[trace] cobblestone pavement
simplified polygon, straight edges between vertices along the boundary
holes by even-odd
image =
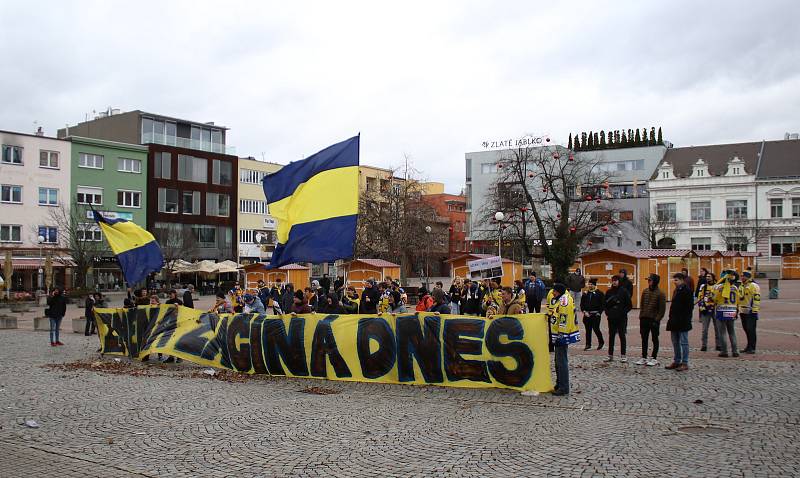
[[[615,362],[609,366],[593,355],[571,355],[573,393],[570,397],[526,396],[504,390],[470,390],[261,377],[237,383],[189,376],[199,368],[185,363],[173,366],[130,364],[131,370],[149,375],[113,375],[91,370],[60,370],[42,365],[96,359],[97,340],[69,333],[64,347],[50,348],[44,332],[0,331],[0,477],[52,477],[341,476],[732,476],[800,476],[800,458],[797,444],[800,439],[800,366],[797,362],[690,360],[691,371],[682,373]],[[300,393],[311,385],[339,391],[328,396]],[[36,430],[23,425],[28,418],[42,425]]]

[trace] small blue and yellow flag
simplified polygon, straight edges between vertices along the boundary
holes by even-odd
[[[152,234],[134,223],[123,219],[108,219],[92,208],[94,219],[100,227],[119,263],[125,277],[126,282],[131,286],[145,279],[149,273],[160,271],[163,265],[164,259],[160,248]]]
[[[277,221],[277,245],[271,259],[270,268],[280,267],[294,262],[308,262],[319,263],[351,258],[354,252],[358,211],[359,182],[359,135],[331,146],[303,160],[291,163],[275,173],[266,176],[262,182],[270,213]]]

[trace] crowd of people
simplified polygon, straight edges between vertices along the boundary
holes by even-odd
[[[607,362],[614,361],[617,340],[619,344],[619,361],[627,362],[627,335],[628,315],[633,307],[632,295],[634,288],[625,268],[611,277],[610,286],[605,292],[598,289],[596,277],[587,280],[578,268],[561,282],[557,282],[548,290],[543,280],[533,273],[525,280],[516,280],[513,287],[502,287],[499,279],[474,280],[457,277],[446,291],[443,282],[436,282],[431,289],[420,287],[413,311],[492,317],[542,311],[542,302],[550,322],[549,341],[554,357],[557,379],[555,395],[569,394],[568,346],[581,340],[578,319],[581,313],[585,332],[585,350],[591,349],[595,338],[600,351],[608,341]],[[740,275],[734,270],[723,271],[719,279],[702,267],[696,283],[686,269],[673,275],[674,286],[669,308],[659,274],[650,274],[639,298],[639,320],[641,340],[641,357],[635,365],[658,366],[659,339],[662,320],[667,317],[666,329],[670,334],[674,352],[673,361],[664,368],[677,371],[688,371],[689,354],[688,334],[692,327],[694,306],[698,307],[698,320],[701,325],[701,351],[707,351],[709,330],[713,326],[715,347],[721,357],[738,357],[740,353],[753,354],[756,349],[756,328],[760,306],[760,291],[749,268]],[[412,311],[407,293],[398,281],[388,277],[381,282],[368,278],[361,293],[340,276],[333,282],[325,275],[302,289],[278,279],[271,286],[260,280],[254,289],[243,289],[238,282],[227,292],[219,292],[209,312],[222,313],[303,314],[311,313],[334,314],[394,314]],[[48,298],[46,313],[50,320],[50,346],[64,345],[59,341],[59,328],[66,311],[66,298],[57,287]],[[161,304],[159,296],[146,289],[129,290],[124,302],[126,308]],[[168,291],[165,303],[194,308],[193,286],[189,285],[182,293],[174,289]],[[101,293],[91,293],[85,300],[85,316],[92,317],[94,308],[106,306]],[[740,320],[748,343],[739,351],[734,323]],[[85,335],[95,334],[95,322],[87,319]],[[601,329],[602,315],[607,321],[606,336]]]

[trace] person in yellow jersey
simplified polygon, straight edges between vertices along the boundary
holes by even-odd
[[[760,297],[760,286],[752,280],[752,273],[748,270],[742,273],[742,284],[740,288],[739,305],[739,312],[743,328],[747,338],[747,345],[741,353],[751,354],[755,354],[756,344],[756,327],[759,315],[761,295]]]
[[[738,277],[738,273],[732,270],[727,270],[722,272],[720,281],[714,285],[715,315],[715,319],[717,323],[719,334],[721,350],[719,356],[722,357],[728,357],[728,350],[726,334],[730,336],[730,344],[732,356],[737,358],[739,355],[734,325],[738,314],[739,299],[740,293]]]
[[[555,301],[552,310],[548,307],[550,330],[550,338],[554,348],[554,361],[556,373],[556,384],[553,395],[559,396],[569,394],[570,388],[568,362],[568,344],[580,342],[580,332],[573,299],[571,295],[566,293],[567,289],[564,284],[555,283],[552,290],[552,297]]]

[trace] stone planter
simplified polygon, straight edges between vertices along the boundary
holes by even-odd
[[[85,333],[86,319],[82,315],[81,317],[72,319],[72,329],[74,333],[78,333],[82,334]]]
[[[27,312],[29,311],[28,306],[27,304],[16,303],[11,305],[11,312],[16,313],[22,313]]]
[[[10,316],[0,315],[0,329],[18,329],[17,321],[17,317]]]
[[[34,317],[34,331],[50,331],[49,317]]]

